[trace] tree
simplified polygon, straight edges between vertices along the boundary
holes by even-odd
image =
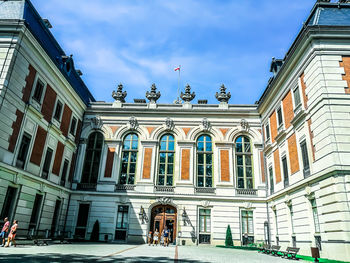
[[[225,245],[226,247],[233,246],[233,242],[231,230],[230,225],[228,225],[226,233]]]
[[[90,241],[95,241],[95,242],[99,241],[99,222],[97,219],[96,222],[94,224],[90,239]]]

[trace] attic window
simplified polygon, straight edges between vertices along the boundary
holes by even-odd
[[[65,69],[67,73],[70,73],[72,67],[71,62],[71,60],[68,60],[65,64]]]
[[[204,99],[205,100],[198,100],[198,104],[207,104],[208,100]]]
[[[52,25],[48,19],[43,19],[43,22],[45,26],[49,29],[53,28],[52,27]]]

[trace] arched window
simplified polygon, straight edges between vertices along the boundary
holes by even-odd
[[[197,186],[200,187],[212,187],[213,182],[212,175],[212,141],[210,136],[207,135],[203,135],[198,138],[197,145]]]
[[[119,183],[122,184],[134,184],[135,178],[136,165],[138,149],[138,136],[135,134],[128,134],[124,139],[122,155],[121,173]]]
[[[237,181],[237,187],[240,188],[250,189],[254,188],[253,182],[252,157],[252,153],[251,144],[249,138],[245,136],[240,136],[236,139],[235,143],[236,151],[236,159]]]
[[[87,146],[83,171],[81,183],[96,183],[98,178],[99,169],[102,149],[103,143],[103,135],[99,132],[95,132],[89,135]]]
[[[167,134],[162,137],[160,141],[159,159],[158,180],[158,185],[162,185],[171,186],[173,185],[174,161],[175,147],[175,141],[173,136],[169,134]]]

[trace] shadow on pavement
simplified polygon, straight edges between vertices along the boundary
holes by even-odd
[[[87,255],[82,255],[76,254],[66,255],[51,253],[46,254],[10,254],[0,254],[1,262],[5,262],[28,263],[26,262],[35,263],[56,263],[62,262],[66,263],[75,262],[153,262],[166,263],[170,262],[198,263],[208,263],[210,262],[199,261],[195,260],[183,259],[177,261],[172,258],[164,257],[152,257],[142,256],[124,257],[120,255],[111,256],[105,257],[99,257]]]

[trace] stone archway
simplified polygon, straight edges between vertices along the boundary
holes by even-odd
[[[170,231],[170,243],[174,243],[176,239],[177,227],[177,211],[176,207],[173,206],[168,204],[161,204],[152,208],[151,214],[150,227],[150,232],[151,230],[153,234],[156,229],[158,229],[159,233],[162,233],[163,229],[164,229],[166,225]]]

